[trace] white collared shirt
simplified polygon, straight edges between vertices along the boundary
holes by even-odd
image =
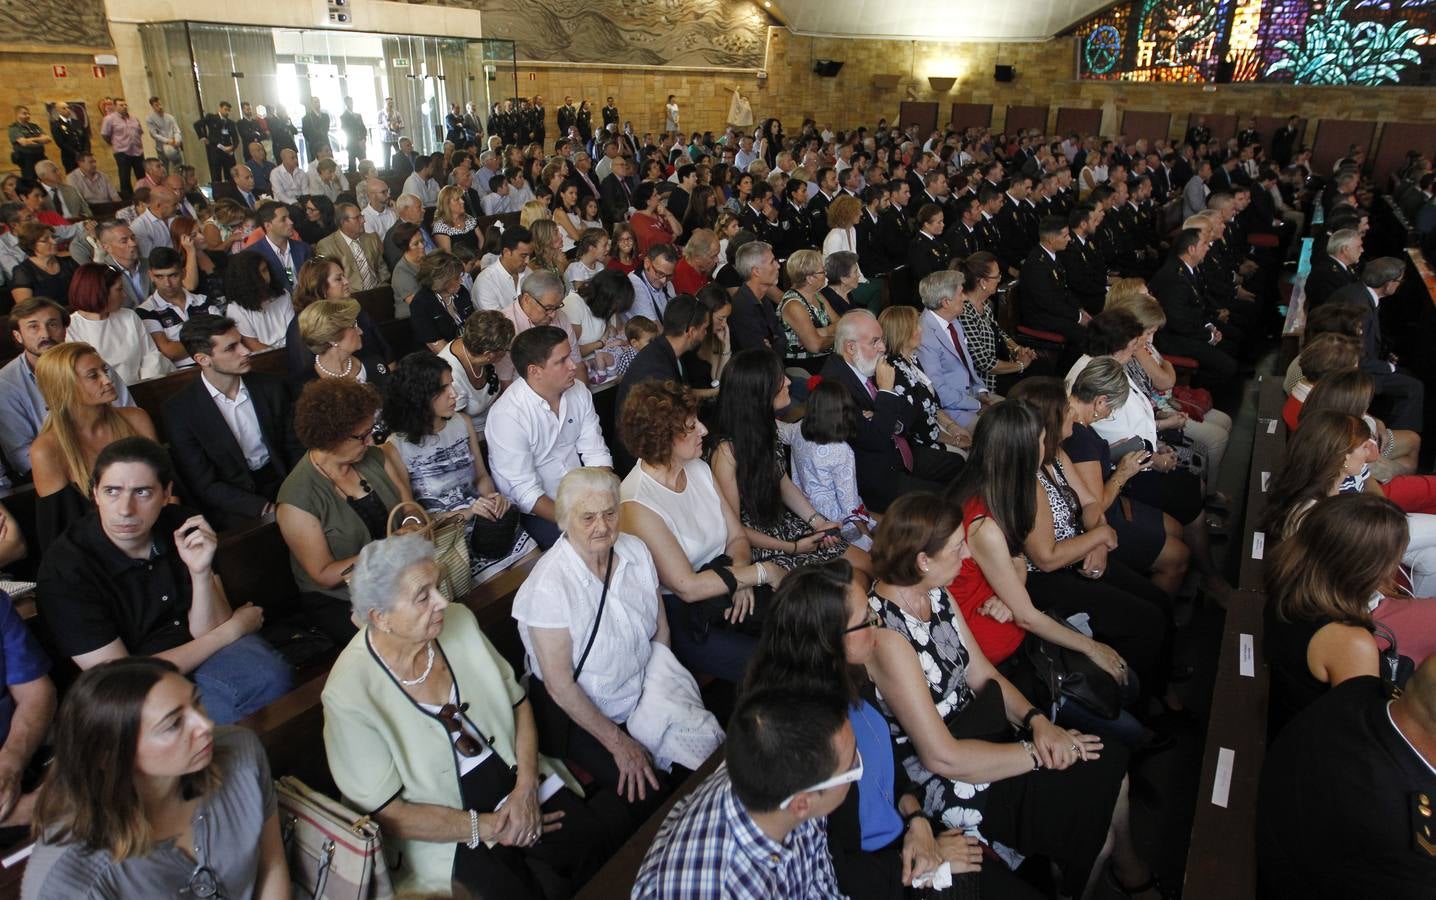
[[[544,496],[555,497],[559,483],[567,472],[579,466],[612,466],[612,458],[602,436],[601,428],[589,388],[578,380],[561,394],[557,413],[521,378],[514,381],[491,407],[485,428],[491,471],[498,489],[526,514]]]
[[[377,211],[370,205],[366,205],[362,211],[365,222],[365,231],[383,238],[387,233],[398,221],[396,212],[391,208],[387,208],[382,211]]]
[[[269,452],[264,442],[256,411],[247,389],[242,380],[233,400],[220,391],[202,374],[201,380],[237,442],[245,458],[246,464],[251,472],[259,470],[269,462]]]
[[[482,270],[474,280],[474,291],[473,300],[477,310],[501,310],[512,304],[519,296],[523,280],[528,276],[528,268],[521,270],[517,280],[503,267],[502,263],[497,261]]]
[[[271,191],[274,199],[287,204],[294,204],[298,202],[298,197],[306,192],[307,186],[307,174],[304,169],[297,167],[292,173],[283,166],[279,165],[271,171],[269,176]]]

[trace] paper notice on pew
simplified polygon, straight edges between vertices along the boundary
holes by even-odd
[[[1267,492],[1270,479],[1270,472],[1264,470],[1260,475],[1261,492],[1266,493]]]
[[[1213,785],[1211,800],[1213,804],[1227,809],[1234,765],[1235,753],[1233,749],[1222,747],[1219,752]]]
[[[1268,421],[1266,432],[1269,434],[1275,434],[1278,422],[1278,419],[1272,419]]]
[[[1264,532],[1253,532],[1251,558],[1254,560],[1262,560],[1264,552]]]
[[[1239,637],[1239,674],[1243,677],[1254,677],[1255,673],[1254,644],[1253,634],[1243,633]]]

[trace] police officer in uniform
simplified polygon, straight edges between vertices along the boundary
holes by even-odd
[[[1417,669],[1397,698],[1377,676],[1359,676],[1341,682],[1291,720],[1267,751],[1261,778],[1256,826],[1260,896],[1272,900],[1332,900],[1361,897],[1383,900],[1414,900],[1436,896],[1436,658],[1434,654]]]
[[[911,242],[915,229],[907,211],[910,199],[910,185],[905,181],[896,179],[888,183],[890,202],[888,209],[880,216],[877,228],[877,245],[886,261],[886,268],[890,270],[906,263],[908,247]]]
[[[758,181],[754,186],[749,203],[739,214],[739,221],[742,228],[752,232],[758,239],[776,247],[782,239],[782,230],[777,220],[774,191],[766,181]]]
[[[907,260],[910,283],[915,286],[930,273],[947,269],[950,260],[949,249],[941,237],[944,227],[945,215],[941,206],[928,202],[920,207],[915,218],[919,226],[908,247]],[[894,298],[894,300],[906,302],[912,298]]]

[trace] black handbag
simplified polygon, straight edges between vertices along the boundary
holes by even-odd
[[[1030,634],[1025,643],[1026,653],[1036,673],[1038,681],[1046,691],[1045,705],[1055,704],[1064,699],[1079,703],[1090,713],[1107,720],[1115,720],[1121,713],[1121,690],[1115,679],[1083,653],[1062,647]],[[1068,622],[1058,616],[1049,616],[1063,628],[1076,631]]]
[[[1386,648],[1379,651],[1379,662],[1380,674],[1390,696],[1394,697],[1399,696],[1415,669],[1414,659],[1400,654],[1395,633],[1382,623],[1374,623],[1373,631],[1375,637],[1386,643]]]

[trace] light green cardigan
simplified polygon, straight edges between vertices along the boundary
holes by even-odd
[[[371,813],[396,798],[412,803],[462,808],[456,751],[441,721],[419,708],[371,653],[365,630],[361,630],[341,653],[328,678],[322,696],[325,717],[324,736],[330,771],[343,796],[360,812]],[[515,763],[514,709],[526,696],[512,669],[483,634],[472,612],[460,604],[449,605],[438,643],[457,684],[460,702],[469,703],[467,714],[484,735],[493,735],[493,749],[508,766]],[[392,860],[397,850],[402,855],[394,876],[396,889],[449,893],[456,844],[385,837],[386,855]],[[576,794],[583,792],[563,765],[540,755],[540,779],[556,772]]]

